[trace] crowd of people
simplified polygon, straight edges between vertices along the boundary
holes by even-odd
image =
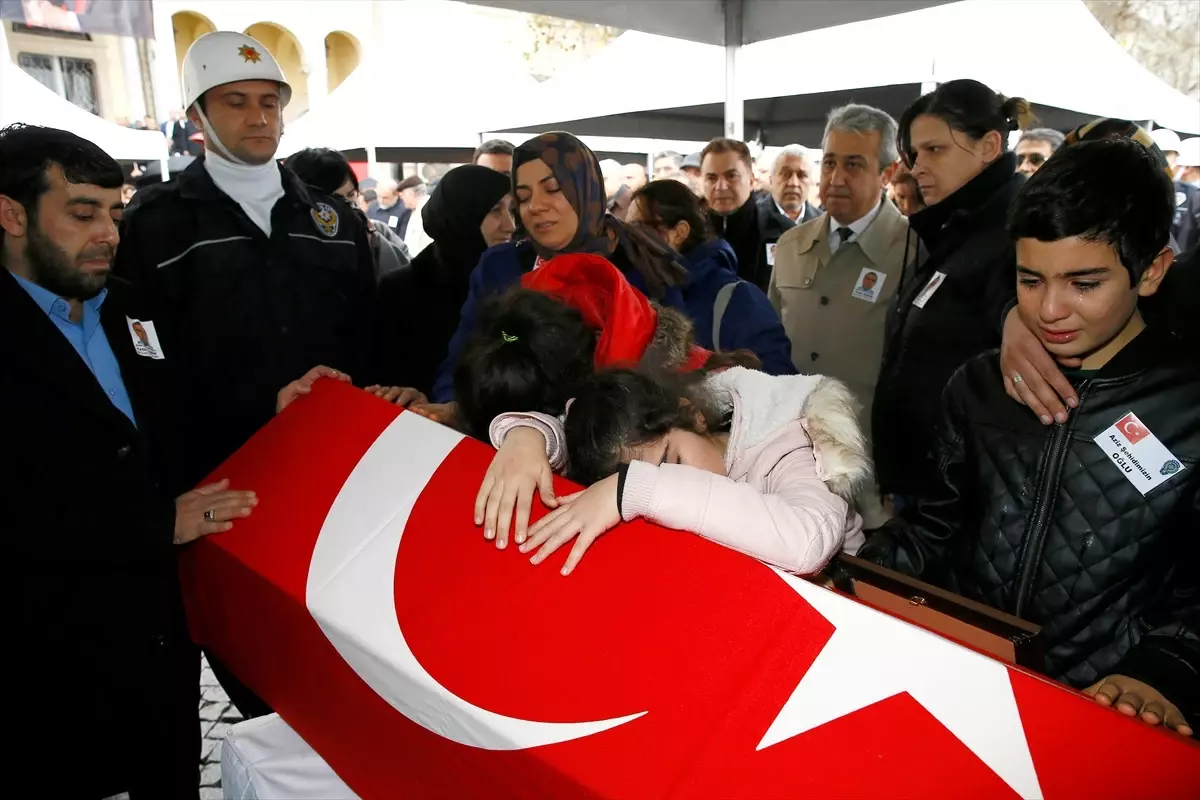
[[[1200,253],[1200,155],[1124,120],[1099,120],[1066,133],[1036,127],[1026,103],[971,80],[952,80],[914,102],[900,118],[858,103],[830,110],[817,163],[806,149],[789,145],[763,170],[744,142],[717,137],[698,154],[658,153],[650,170],[603,163],[571,133],[545,133],[518,145],[493,140],[428,189],[419,177],[364,188],[341,153],[317,149],[276,160],[290,86],[266,47],[239,33],[201,36],[184,59],[185,122],[203,137],[204,154],[176,177],[122,200],[123,170],[95,145],[69,132],[19,125],[0,130],[0,326],[4,334],[0,417],[9,469],[0,501],[11,543],[17,713],[25,728],[15,745],[23,777],[52,775],[67,796],[196,797],[198,652],[186,629],[175,562],[179,548],[254,514],[254,487],[203,481],[256,431],[322,379],[342,380],[491,443],[498,449],[479,490],[474,521],[497,549],[513,544],[537,566],[562,547],[568,576],[602,534],[636,517],[695,534],[800,575],[818,575],[840,551],[858,555],[1041,625],[1047,674],[1128,715],[1191,736],[1200,707],[1200,375],[1194,306]],[[270,710],[214,660],[220,680],[246,716]],[[555,471],[588,486],[571,499],[554,496]],[[535,501],[553,510],[530,526]],[[84,667],[103,693],[80,686]]]

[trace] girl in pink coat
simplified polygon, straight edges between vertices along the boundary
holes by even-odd
[[[808,575],[819,571],[840,550],[856,552],[864,537],[853,499],[871,477],[871,466],[851,393],[841,382],[822,376],[775,376],[735,367],[698,382],[685,377],[616,370],[597,375],[570,405],[565,424],[544,415],[504,415],[496,420],[491,431],[494,445],[515,434],[528,447],[529,436],[545,437],[545,452],[554,467],[569,459],[568,476],[591,487],[572,496],[556,499],[557,508],[531,528],[519,547],[536,565],[572,539],[576,541],[561,573],[570,574],[593,541],[621,522],[642,517],[666,527],[689,531],[790,572]]]

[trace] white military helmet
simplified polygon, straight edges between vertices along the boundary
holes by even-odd
[[[1180,143],[1180,139],[1177,133],[1171,129],[1163,128],[1156,128],[1149,133],[1151,137],[1160,150],[1165,153],[1169,151],[1179,152]]]
[[[285,107],[290,100],[292,91],[277,61],[263,45],[248,35],[229,31],[217,31],[202,36],[194,42],[188,50],[183,63],[182,82],[185,108],[189,108],[208,90],[218,86],[239,81],[256,80],[274,81],[280,85],[280,104]]]
[[[1178,151],[1179,155],[1177,162],[1179,166],[1186,167],[1200,167],[1200,137],[1191,137],[1180,142]]]

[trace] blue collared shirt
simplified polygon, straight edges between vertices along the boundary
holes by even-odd
[[[132,422],[136,425],[131,402],[114,353],[100,324],[100,309],[107,295],[107,288],[83,303],[83,315],[81,323],[71,322],[69,303],[46,289],[10,272],[16,280],[67,339],[93,374],[114,405]]]

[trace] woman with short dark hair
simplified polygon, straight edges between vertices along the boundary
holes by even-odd
[[[756,355],[764,372],[777,375],[794,374],[790,342],[779,318],[767,297],[756,285],[738,278],[737,260],[731,245],[715,236],[701,202],[686,184],[672,178],[650,182],[634,193],[626,218],[627,223],[640,225],[652,231],[682,256],[690,279],[683,288],[684,310],[691,319],[697,344],[706,349],[724,352],[746,350]]]
[[[1006,144],[1010,132],[1030,126],[1029,105],[1022,98],[1006,98],[975,80],[957,80],[946,83],[911,104],[899,122],[899,151],[918,185],[927,207],[909,216],[910,230],[920,241],[909,243],[911,256],[887,330],[884,359],[873,405],[873,443],[880,489],[885,495],[918,496],[932,473],[927,456],[933,438],[943,389],[957,368],[972,357],[1000,345],[1000,320],[1015,291],[1015,255],[1005,227],[1008,211],[1024,181]]]

